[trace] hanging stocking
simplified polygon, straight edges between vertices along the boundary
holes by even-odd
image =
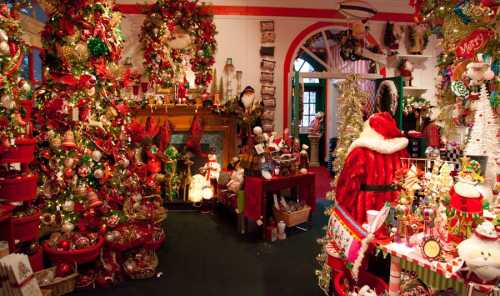
[[[203,135],[203,131],[202,122],[200,115],[197,113],[194,117],[192,123],[189,133],[188,139],[186,141],[186,145],[187,149],[188,149],[194,153],[201,156],[206,157],[202,152],[201,149],[201,139]]]
[[[170,122],[167,120],[160,130],[160,145],[159,150],[162,154],[163,153],[170,143],[172,135],[172,130]]]

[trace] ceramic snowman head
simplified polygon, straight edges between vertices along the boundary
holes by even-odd
[[[494,226],[491,222],[485,221],[476,227],[474,234],[468,239],[461,242],[457,247],[458,254],[465,262],[471,273],[475,274],[479,279],[485,282],[494,282],[500,279],[500,242]]]
[[[491,58],[486,58],[482,55],[480,53],[477,57],[478,62],[472,62],[466,65],[467,72],[465,73],[467,77],[471,79],[470,84],[471,86],[477,85],[481,85],[485,81],[491,80],[495,77],[495,73],[491,70]]]

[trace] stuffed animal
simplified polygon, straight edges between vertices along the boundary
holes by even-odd
[[[463,241],[456,247],[459,255],[465,262],[469,271],[468,275],[474,274],[476,276],[484,283],[491,283],[496,284],[500,278],[500,242],[497,233],[493,224],[489,221],[485,221],[477,226],[474,232],[470,238]]]

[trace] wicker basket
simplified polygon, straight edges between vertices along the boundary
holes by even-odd
[[[146,279],[154,277],[156,273],[156,268],[158,267],[159,261],[157,255],[153,253],[154,259],[154,260],[151,267],[150,265],[150,268],[146,268],[139,271],[133,272],[129,272],[125,266],[123,268],[125,272],[130,278],[135,280]]]
[[[50,290],[52,296],[58,296],[67,294],[72,293],[75,289],[76,284],[76,280],[78,273],[76,272],[70,275],[63,278],[55,277],[56,266],[34,273],[41,288],[45,290]]]
[[[280,210],[278,210],[274,207],[273,206],[273,211],[275,219],[277,222],[282,221],[288,226],[286,227],[291,227],[307,222],[309,218],[309,216],[311,209],[312,208],[305,204],[304,208],[301,209],[297,211],[292,212],[288,212]]]

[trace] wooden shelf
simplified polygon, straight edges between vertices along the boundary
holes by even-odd
[[[406,87],[402,87],[406,95],[407,91],[409,93],[424,93],[429,89],[427,88],[423,88],[411,86],[404,86]]]
[[[424,61],[433,57],[434,56],[428,55],[421,55],[403,54],[397,54],[396,56],[399,58],[403,58],[414,61]]]

